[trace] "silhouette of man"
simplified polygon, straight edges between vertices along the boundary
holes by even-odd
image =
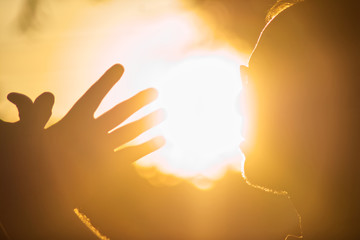
[[[249,61],[249,68],[242,71],[248,71],[248,101],[252,102],[254,109],[252,115],[254,134],[248,136],[249,141],[243,145],[247,158],[245,171],[251,181],[276,190],[287,189],[302,218],[304,239],[358,239],[360,235],[359,186],[360,182],[359,129],[360,104],[359,61],[359,24],[360,4],[355,1],[339,1],[310,0],[306,1],[279,1],[269,14],[270,23],[264,29],[260,40]],[[300,2],[289,8],[294,2]]]
[[[354,239],[358,238],[359,221],[358,216],[359,184],[359,152],[357,148],[359,143],[359,107],[358,56],[359,50],[357,30],[358,26],[357,18],[359,9],[356,2],[346,1],[341,3],[322,0],[310,0],[298,4],[279,14],[264,31],[260,42],[249,63],[249,89],[254,89],[255,124],[255,136],[245,146],[247,158],[245,169],[250,180],[255,179],[263,185],[275,188],[288,190],[302,217],[305,239]],[[56,172],[47,178],[53,187],[48,191],[56,191],[55,196],[62,195],[69,199],[68,203],[73,207],[80,202],[77,189],[85,195],[92,190],[85,186],[94,185],[94,169],[104,173],[112,168],[108,165],[104,167],[97,164],[98,156],[114,155],[106,140],[107,130],[113,127],[98,128],[96,124],[105,118],[93,119],[92,115],[102,97],[91,98],[94,92],[106,93],[114,79],[110,76],[111,81],[101,90],[90,90],[72,109],[66,117],[53,127],[44,131],[44,136],[38,137],[53,147],[46,148],[46,155],[51,159],[66,160],[60,167],[57,161],[51,161],[49,167]],[[175,204],[162,212],[169,214],[176,212],[178,204],[187,204],[178,194],[173,197]],[[201,195],[201,201],[193,210],[215,197],[211,193]],[[142,155],[154,150],[158,147],[154,143],[141,147]],[[213,215],[208,212],[199,212],[200,219],[212,220]],[[122,75],[118,65],[109,74]],[[62,148],[70,149],[70,156],[63,156]],[[10,211],[2,208],[3,216],[11,216]],[[62,184],[62,172],[66,172],[68,179]],[[10,232],[16,233],[16,224],[10,225]],[[241,199],[241,194],[235,192],[236,198],[231,204]],[[187,223],[188,215],[184,214],[180,220]],[[19,109],[20,118],[24,119],[23,111]],[[4,128],[9,129],[9,123],[3,123]],[[146,188],[149,197],[153,189]],[[25,170],[35,168],[26,164]],[[45,120],[36,120],[41,126]],[[106,119],[123,119],[118,116]],[[84,149],[78,143],[84,144],[88,148]],[[242,214],[229,208],[236,215]],[[62,210],[53,215],[61,216]],[[39,181],[36,186],[41,185],[45,181]],[[167,191],[163,196],[170,197]],[[80,162],[87,160],[85,166]],[[20,206],[24,202],[18,199]],[[44,233],[34,232],[39,236]],[[100,149],[92,147],[96,144]],[[24,206],[20,209],[30,209]],[[34,148],[26,147],[29,151]]]

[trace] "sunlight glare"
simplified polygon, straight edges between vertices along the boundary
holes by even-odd
[[[125,74],[107,95],[96,112],[95,117],[103,113],[121,101],[148,87],[156,87],[159,92],[159,100],[130,117],[127,122],[132,121],[157,108],[164,108],[167,116],[166,121],[128,144],[138,144],[158,134],[163,135],[167,142],[163,148],[137,161],[136,166],[151,169],[155,168],[164,174],[188,180],[200,188],[207,189],[211,187],[213,182],[223,176],[229,168],[239,171],[243,158],[238,146],[241,141],[241,116],[237,109],[238,95],[242,89],[239,68],[246,58],[236,50],[224,42],[218,42],[213,38],[211,29],[195,14],[181,9],[177,4],[172,8],[156,8],[159,14],[141,15],[135,9],[133,14],[138,18],[123,19],[125,15],[119,15],[119,23],[106,15],[114,16],[113,9],[121,9],[119,3],[114,2],[112,7],[102,9],[104,16],[95,23],[90,22],[94,13],[100,14],[97,9],[92,9],[73,27],[72,33],[83,36],[78,29],[85,29],[87,45],[76,39],[67,42],[67,51],[58,52],[64,57],[59,57],[59,68],[72,69],[80,63],[87,67],[86,72],[64,71],[66,73],[55,77],[63,79],[89,79],[95,81],[94,76],[100,76],[105,69],[117,62],[125,66]],[[92,83],[86,80],[77,82],[76,90],[79,95]],[[174,182],[172,178],[159,176],[160,181],[170,184]],[[154,182],[149,176],[154,176],[141,171],[142,176]],[[89,26],[102,26],[102,29],[89,30]],[[68,87],[63,83],[62,88],[64,93],[68,93]]]
[[[167,119],[161,127],[162,132],[168,143],[168,152],[165,153],[171,161],[170,165],[179,172],[177,173],[184,176],[194,176],[200,174],[205,174],[205,172],[216,166],[218,168],[222,167],[225,155],[235,150],[241,141],[241,119],[236,107],[236,100],[241,88],[241,83],[237,64],[227,55],[209,51],[205,54],[188,58],[174,65],[168,72],[164,80],[158,87],[160,93],[159,104],[167,111]]]

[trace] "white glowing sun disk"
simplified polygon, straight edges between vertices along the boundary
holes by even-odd
[[[241,88],[239,66],[245,59],[234,49],[225,44],[213,42],[208,27],[199,21],[198,17],[175,9],[165,13],[158,17],[149,17],[142,19],[131,19],[127,21],[114,21],[114,15],[107,16],[108,12],[104,10],[104,18],[100,18],[102,27],[94,29],[95,23],[89,22],[94,14],[89,13],[89,17],[81,17],[81,22],[72,29],[73,34],[79,34],[78,38],[70,39],[68,43],[63,45],[66,50],[59,48],[58,64],[55,69],[63,69],[52,76],[59,84],[57,94],[59,102],[71,99],[55,111],[59,116],[65,114],[70,105],[102,74],[104,70],[116,62],[122,63],[126,70],[122,78],[107,95],[94,115],[98,116],[117,104],[139,91],[148,87],[156,87],[159,91],[159,100],[149,108],[141,110],[123,124],[138,119],[159,106],[167,111],[167,119],[163,124],[134,140],[134,145],[142,142],[158,133],[166,138],[167,144],[161,149],[136,162],[139,166],[155,166],[163,173],[198,180],[202,177],[212,180],[221,178],[228,167],[239,166],[243,159],[238,146],[241,141],[241,116],[236,109],[236,101]],[[62,79],[76,79],[65,84]],[[81,66],[82,70],[76,70]]]
[[[237,98],[241,88],[241,82],[238,64],[234,60],[235,56],[226,51],[214,51],[209,50],[184,59],[170,67],[157,86],[160,93],[157,105],[164,108],[167,114],[167,119],[161,126],[161,132],[168,142],[161,152],[167,159],[167,167],[162,166],[162,171],[169,172],[182,177],[192,177],[200,175],[215,179],[220,177],[228,166],[232,164],[240,165],[241,158],[232,158],[241,140],[241,117],[236,107]],[[226,158],[238,159],[230,164]]]

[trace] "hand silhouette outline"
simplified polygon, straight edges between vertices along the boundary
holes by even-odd
[[[115,163],[120,159],[127,162],[134,161],[156,150],[161,147],[164,141],[162,137],[157,137],[139,145],[135,146],[129,146],[115,152],[114,149],[132,140],[158,123],[162,120],[162,110],[155,111],[140,119],[109,132],[120,124],[137,111],[157,98],[157,93],[155,89],[147,89],[139,93],[125,101],[118,104],[108,111],[97,118],[94,118],[94,113],[101,101],[107,93],[121,77],[124,71],[123,67],[119,63],[109,68],[104,74],[75,104],[62,120],[47,129],[44,137],[46,141],[49,159],[55,159],[55,164],[56,172],[63,168],[68,175],[59,174],[59,181],[63,182],[64,178],[68,180],[68,184],[65,184],[66,191],[71,188],[73,189],[70,194],[72,198],[76,195],[80,195],[78,199],[83,198],[83,194],[81,190],[90,191],[99,180],[99,175],[95,174],[102,171],[101,175],[107,176],[107,172],[115,169],[113,164],[107,165],[107,163]],[[80,185],[76,187],[77,180]]]
[[[117,105],[102,115],[95,119],[93,114],[106,94],[120,78],[125,70],[119,63],[109,69],[75,104],[62,120],[46,129],[44,127],[51,115],[54,98],[51,93],[45,93],[39,96],[33,103],[31,99],[22,94],[14,93],[9,94],[8,99],[18,107],[20,121],[13,123],[0,121],[2,160],[1,159],[2,179],[1,190],[2,200],[1,218],[11,237],[23,236],[43,236],[46,232],[59,234],[59,227],[64,228],[68,224],[73,224],[68,228],[77,231],[74,221],[78,221],[71,210],[76,207],[81,207],[82,200],[88,198],[93,189],[106,180],[107,175],[120,174],[117,163],[122,162],[126,165],[158,149],[164,142],[163,137],[158,137],[136,146],[126,146],[115,153],[114,149],[127,143],[155,125],[162,120],[162,111],[158,110],[140,119],[118,128],[110,132],[134,113],[157,98],[157,91],[153,89],[147,89]],[[22,234],[17,229],[23,229]]]

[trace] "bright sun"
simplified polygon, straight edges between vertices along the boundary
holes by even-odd
[[[68,52],[61,51],[64,60],[57,67],[62,64],[63,68],[69,68],[81,62],[84,66],[95,66],[87,69],[88,76],[67,75],[56,76],[62,79],[93,79],[114,63],[119,62],[125,66],[125,73],[121,80],[110,92],[104,100],[97,112],[98,115],[144,88],[153,87],[159,89],[159,99],[148,109],[140,112],[130,120],[143,116],[145,112],[158,107],[164,108],[167,114],[167,120],[157,128],[155,134],[160,134],[164,136],[167,142],[164,148],[136,162],[138,166],[156,166],[161,172],[190,180],[197,186],[201,188],[209,188],[214,180],[221,178],[229,167],[240,171],[243,157],[238,147],[241,141],[241,131],[242,121],[237,106],[237,99],[242,87],[239,69],[245,58],[230,46],[223,42],[216,42],[212,36],[211,30],[196,15],[184,12],[175,6],[171,12],[168,8],[159,16],[143,16],[144,19],[132,19],[115,21],[111,18],[101,18],[104,23],[90,23],[91,26],[98,24],[107,28],[102,27],[100,35],[96,32],[87,38],[87,44],[80,44],[76,40],[68,42]],[[78,35],[79,29],[88,29],[88,19],[84,15],[78,25],[74,25],[73,33]],[[118,16],[108,12],[120,8],[114,7],[104,10],[104,15]],[[80,88],[87,89],[89,82],[78,82]],[[134,144],[146,140],[147,134],[137,139]],[[63,93],[68,93],[68,88],[64,85]],[[154,130],[148,133],[153,136]],[[87,15],[92,16],[91,11]]]
[[[243,159],[238,147],[242,139],[241,134],[242,121],[237,104],[239,94],[242,88],[238,64],[236,60],[239,56],[228,50],[203,50],[189,54],[186,58],[167,65],[158,66],[156,80],[148,74],[148,80],[155,82],[154,86],[159,90],[159,98],[155,105],[165,109],[167,118],[158,128],[158,133],[164,136],[167,142],[164,148],[156,153],[142,159],[138,164],[143,166],[156,165],[162,172],[188,179],[201,188],[209,188],[214,180],[221,178],[229,167],[239,170]]]
[[[178,174],[185,176],[194,176],[200,174],[204,174],[214,168],[218,168],[224,165],[225,158],[236,149],[241,140],[241,119],[236,107],[236,100],[241,88],[241,84],[238,67],[234,61],[223,53],[209,52],[204,54],[187,58],[175,64],[170,68],[163,81],[159,84],[158,88],[160,92],[159,105],[163,107],[167,113],[167,119],[161,127],[162,133],[167,140],[169,145],[165,153],[170,160],[169,165],[174,169],[176,169]]]

